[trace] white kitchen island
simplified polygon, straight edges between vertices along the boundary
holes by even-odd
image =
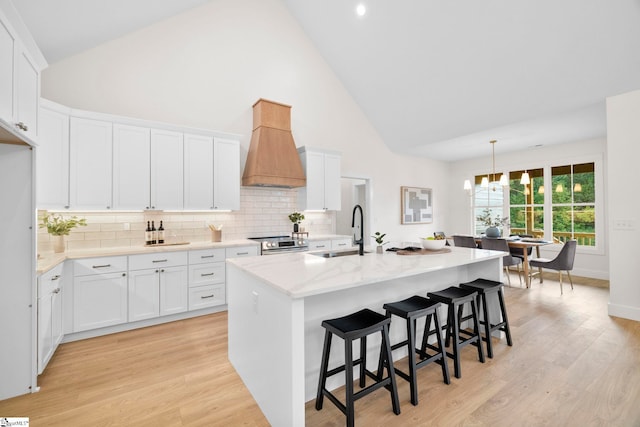
[[[308,253],[298,253],[227,260],[226,272],[228,315],[229,359],[271,424],[275,426],[303,426],[305,422],[305,402],[315,398],[324,334],[321,324],[323,320],[345,315],[365,307],[383,313],[382,307],[385,302],[393,302],[416,294],[425,296],[428,291],[438,290],[481,277],[501,281],[503,252],[452,247],[450,253],[423,255],[397,255],[393,253],[356,255],[332,258],[324,258]],[[342,340],[334,339],[329,367],[342,363],[344,355]],[[370,369],[375,370],[380,338],[371,336],[368,342]],[[392,322],[390,333],[392,344],[406,335],[404,322]],[[343,376],[337,375],[327,381],[327,388],[332,389],[344,384]],[[396,351],[394,357],[402,357],[402,352]]]

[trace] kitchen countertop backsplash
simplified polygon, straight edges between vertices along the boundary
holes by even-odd
[[[289,213],[296,211],[297,189],[284,189],[253,187],[241,187],[241,207],[239,211],[227,212],[167,212],[159,211],[121,212],[117,211],[109,212],[61,212],[64,217],[75,215],[87,219],[87,226],[75,228],[65,239],[66,250],[71,251],[131,247],[142,247],[145,243],[144,233],[147,221],[155,221],[156,228],[163,221],[166,243],[190,242],[194,243],[211,241],[211,234],[208,224],[222,225],[222,242],[268,235],[289,235],[292,230],[292,225],[288,218]],[[305,219],[302,224],[311,236],[336,234],[336,213],[332,211],[327,212],[305,212]],[[53,243],[45,229],[38,228],[38,253],[43,256],[53,253]],[[46,211],[38,211],[39,218]]]

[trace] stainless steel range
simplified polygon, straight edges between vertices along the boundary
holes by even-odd
[[[259,237],[249,238],[249,240],[253,240],[261,243],[261,255],[269,255],[285,253],[308,251],[308,243],[307,239],[300,237],[294,238],[290,236],[271,236],[269,237]]]

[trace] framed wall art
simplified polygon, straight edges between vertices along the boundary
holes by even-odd
[[[401,224],[414,224],[433,223],[433,204],[432,189],[426,188],[411,187],[401,186]]]

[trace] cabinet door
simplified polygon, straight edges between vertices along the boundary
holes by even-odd
[[[129,305],[129,322],[158,317],[160,312],[159,291],[159,284],[160,268],[152,269],[132,271],[129,274],[128,289]]]
[[[170,267],[161,269],[160,274],[160,315],[166,315],[188,311],[188,271],[186,266]]]
[[[52,314],[51,327],[51,340],[53,348],[52,354],[53,353],[62,340],[64,334],[63,331],[63,313],[62,309],[63,307],[62,303],[63,297],[64,287],[60,284],[57,289],[53,291],[51,301],[51,310]]]
[[[214,190],[214,146],[213,137],[185,134],[184,137],[184,148],[185,156],[184,160],[185,170],[184,195],[184,209],[203,210],[208,210],[213,208],[214,204],[213,200]]]
[[[225,284],[211,284],[213,285],[208,285],[193,287],[189,288],[189,311],[225,304],[226,303],[225,288]]]
[[[41,108],[39,120],[39,144],[36,154],[36,172],[37,208],[42,209],[58,209],[69,208],[69,116],[46,108]]]
[[[127,322],[127,278],[125,273],[109,273],[111,274],[80,276],[74,278],[73,301],[73,331],[77,332],[119,324]]]
[[[336,240],[332,240],[331,245],[332,250],[338,250],[351,248],[353,245],[351,239],[340,239]]]
[[[240,210],[240,164],[239,141],[221,138],[215,138],[214,145],[214,174],[213,205],[214,209],[229,210]]]
[[[341,210],[341,157],[342,156],[328,153],[324,155],[324,209],[331,210]]]
[[[16,39],[0,19],[0,118],[12,123],[14,115],[14,69],[15,51]]]
[[[183,133],[152,129],[151,136],[151,209],[172,209],[179,210],[183,209]]]
[[[306,152],[306,154],[303,158],[303,167],[305,168],[306,178],[306,187],[303,187],[302,191],[304,194],[302,202],[306,204],[302,208],[308,210],[321,210],[325,208],[324,199],[324,154],[315,152]]]
[[[18,129],[34,140],[37,136],[38,116],[39,94],[39,72],[33,61],[29,58],[24,50],[19,50],[17,61],[17,89],[16,91],[17,109],[16,121],[19,125]]]
[[[114,209],[127,210],[133,210],[150,209],[150,128],[113,124],[113,203]]]
[[[44,370],[48,361],[53,354],[52,331],[52,294],[48,293],[39,297],[37,310],[38,316],[38,375],[40,375]]]
[[[102,210],[111,208],[112,174],[112,123],[103,121],[71,117],[70,122],[70,203],[72,209],[79,209]]]

